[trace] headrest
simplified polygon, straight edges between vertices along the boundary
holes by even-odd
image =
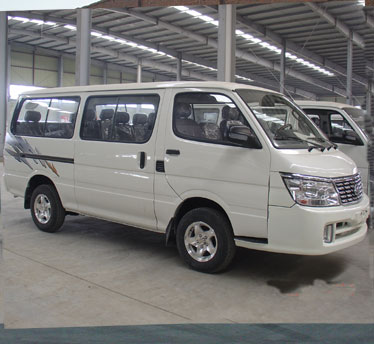
[[[117,112],[116,115],[115,119],[115,123],[118,124],[122,123],[123,124],[127,124],[129,121],[130,117],[128,113],[126,112]]]
[[[274,107],[275,105],[275,96],[273,95],[268,95],[270,94],[266,95],[261,99],[261,101],[260,105],[263,107]]]
[[[192,110],[190,105],[186,103],[176,103],[174,109],[174,114],[175,118],[188,118],[191,114]]]
[[[148,118],[146,114],[138,113],[136,114],[134,114],[133,119],[133,124],[136,125],[141,124],[143,125],[147,123]]]
[[[25,117],[25,121],[30,122],[39,122],[41,118],[41,113],[38,111],[28,110],[30,111],[26,111]]]
[[[225,120],[237,120],[239,117],[239,112],[237,108],[231,108],[231,107],[227,105],[222,108],[222,118]]]
[[[96,114],[95,110],[91,109],[87,109],[85,113],[84,117],[86,121],[92,121],[96,120]]]
[[[103,109],[100,114],[100,119],[104,121],[105,120],[111,120],[113,118],[114,114],[114,109]]]
[[[71,113],[69,117],[70,124],[71,123],[75,123],[75,121],[77,113]]]
[[[150,114],[149,112],[148,119],[148,123],[154,123],[156,117],[156,113],[155,112],[151,112]]]

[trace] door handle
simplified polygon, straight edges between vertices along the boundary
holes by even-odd
[[[166,154],[171,155],[180,155],[180,151],[179,150],[171,149],[167,149],[166,152]]]
[[[144,152],[140,152],[140,168],[143,169],[144,169],[145,165],[145,163],[146,153]]]

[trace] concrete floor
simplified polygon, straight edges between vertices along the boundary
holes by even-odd
[[[195,272],[186,267],[179,257],[176,248],[164,247],[164,236],[87,217],[67,217],[61,232],[53,234],[40,232],[33,224],[29,211],[22,208],[23,200],[13,198],[2,186],[3,253],[4,289],[3,306],[5,328],[12,328],[159,324],[212,323],[374,323],[374,297],[373,272],[374,242],[373,232],[360,244],[336,253],[325,256],[314,257],[276,254],[239,249],[230,271],[221,274],[211,275]]]

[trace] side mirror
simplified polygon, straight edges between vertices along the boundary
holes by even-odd
[[[262,146],[260,142],[253,132],[252,133],[251,129],[246,126],[242,125],[233,125],[235,126],[230,126],[229,130],[228,135],[229,140],[235,143],[238,143],[245,146],[249,148],[259,149],[263,147]]]

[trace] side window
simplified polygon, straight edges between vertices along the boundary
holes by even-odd
[[[330,131],[329,126],[329,122],[327,114],[327,110],[320,109],[316,109],[310,108],[312,109],[307,109],[303,108],[303,110],[314,123],[321,129],[323,133],[329,137],[329,133]]]
[[[77,97],[58,97],[54,98],[32,99],[27,99],[23,101],[22,106],[17,119],[13,126],[12,132],[17,135],[33,136],[40,137],[44,136],[54,138],[72,138],[74,131],[75,121],[80,99]]]
[[[17,135],[34,136],[44,136],[44,128],[50,102],[50,99],[27,99],[22,103],[22,107],[21,109],[14,127],[13,133]]]
[[[177,94],[174,101],[173,118],[173,128],[176,135],[183,138],[200,141],[222,144],[233,144],[228,138],[228,132],[232,126],[249,126],[246,120],[234,102],[228,97],[224,95],[215,93],[191,92]]]
[[[316,114],[308,114],[308,117],[312,120],[315,125],[321,129],[321,123],[320,116]]]
[[[361,140],[351,126],[340,113],[330,113],[329,118],[330,116],[330,133],[331,131],[330,140],[337,143],[357,145],[361,145],[363,144]]]
[[[104,141],[110,141],[111,136],[112,136],[114,116],[117,107],[118,97],[92,97],[87,101],[83,117],[81,128],[81,135],[82,139]]]
[[[53,98],[50,104],[46,122],[45,127],[45,136],[49,137],[58,138],[70,138],[73,136],[74,132],[75,121],[79,105],[79,98]]]
[[[148,141],[152,134],[156,118],[160,97],[157,95],[126,95],[128,96],[105,97],[90,97],[87,103],[84,112],[81,130],[81,135],[82,139],[103,141],[137,143],[144,143]]]

